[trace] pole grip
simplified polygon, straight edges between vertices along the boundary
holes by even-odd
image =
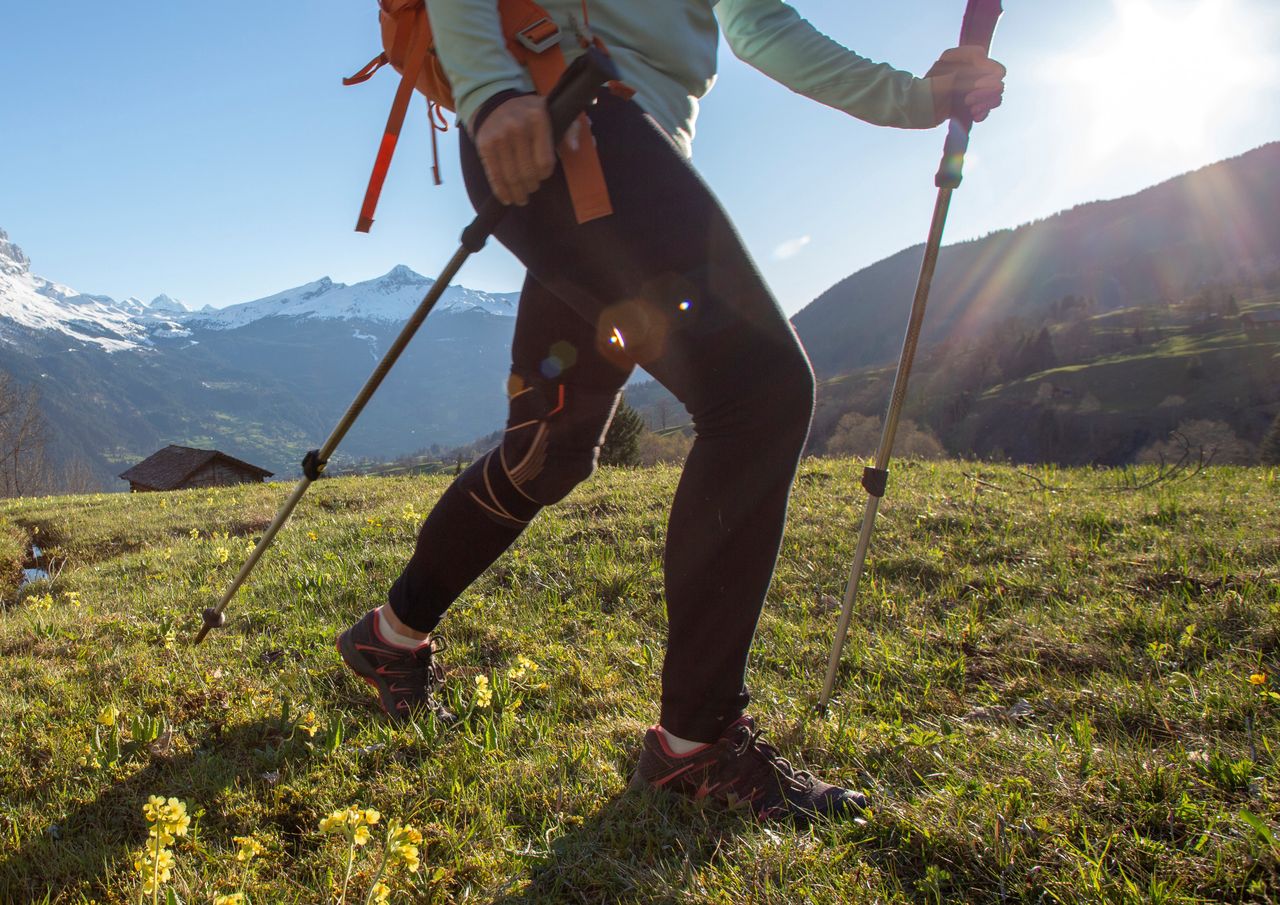
[[[585,52],[570,63],[547,97],[548,112],[551,120],[553,146],[558,145],[572,124],[596,98],[601,88],[609,82],[620,80],[621,76],[615,64],[607,54],[595,47],[588,47]],[[463,231],[462,244],[471,253],[479,252],[507,209],[496,197],[490,196],[481,206],[478,215]],[[582,140],[590,140],[587,135]]]
[[[1003,11],[1001,0],[969,0],[963,20],[960,42],[960,46],[979,46],[989,53],[997,23]]]
[[[973,123],[967,117],[957,116],[950,119],[941,165],[935,179],[935,184],[939,189],[957,189],[962,182],[964,156],[967,151],[970,133]],[[959,46],[980,46],[988,55],[997,24],[1003,12],[1001,0],[968,0],[961,31]]]

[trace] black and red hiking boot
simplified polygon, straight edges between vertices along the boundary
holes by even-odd
[[[808,772],[795,769],[773,746],[762,740],[753,720],[745,715],[726,729],[717,742],[684,756],[674,754],[656,727],[647,731],[632,787],[650,787],[668,790],[698,800],[709,799],[723,802],[731,808],[749,806],[755,817],[761,821],[786,820],[802,826],[816,818],[857,819],[868,806],[866,796],[819,780]]]
[[[390,716],[398,720],[408,719],[412,712],[421,708],[434,713],[438,719],[449,722],[456,718],[434,695],[443,688],[444,676],[442,666],[434,661],[434,656],[443,648],[438,640],[431,637],[415,650],[408,650],[385,641],[379,629],[377,610],[370,610],[359,622],[337,637],[336,647],[345,663],[377,691],[382,709]]]

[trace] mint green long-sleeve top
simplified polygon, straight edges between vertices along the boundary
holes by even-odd
[[[591,31],[607,45],[626,83],[636,90],[636,102],[665,130],[685,153],[690,154],[699,102],[715,82],[718,33],[723,30],[728,45],[740,59],[798,93],[877,125],[927,129],[938,123],[928,81],[862,57],[821,33],[782,0],[587,0]],[[453,89],[461,122],[466,123],[486,100],[503,90],[532,91],[532,82],[503,45],[496,0],[426,0],[438,52]],[[561,45],[568,60],[581,53],[576,35],[581,25],[581,0],[538,0],[562,30]]]

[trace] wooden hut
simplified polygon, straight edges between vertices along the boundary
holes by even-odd
[[[1250,312],[1240,315],[1240,322],[1246,334],[1255,335],[1280,335],[1280,309],[1263,309]]]
[[[198,449],[174,445],[170,445],[148,457],[118,476],[128,481],[132,492],[161,491],[231,485],[246,483],[259,483],[270,477],[273,473],[235,458],[219,451]]]

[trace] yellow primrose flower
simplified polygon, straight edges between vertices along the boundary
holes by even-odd
[[[233,842],[237,847],[237,851],[235,859],[240,862],[246,862],[264,853],[265,849],[256,839],[249,837],[238,836],[233,838]]]
[[[304,718],[298,725],[297,728],[302,731],[307,733],[309,737],[313,738],[319,729],[314,711],[309,711]]]
[[[372,808],[365,808],[361,815],[361,820],[366,824],[372,826],[379,822],[381,816],[380,812]]]
[[[214,900],[214,905],[243,905],[246,901],[244,894],[239,891],[234,893],[216,896]]]
[[[420,866],[419,846],[422,840],[422,834],[416,828],[407,825],[401,826],[397,821],[393,821],[390,828],[388,843],[388,858],[393,861],[402,861],[409,872],[416,872]]]
[[[221,563],[227,563],[230,557],[230,553],[228,549],[220,546],[221,547],[216,548],[215,553]]]
[[[170,831],[180,836],[186,835],[191,820],[187,813],[186,803],[172,797],[168,799],[165,811],[165,819]]]
[[[119,709],[113,705],[108,705],[100,710],[98,717],[98,724],[105,726],[110,727],[115,725],[120,713]]]
[[[387,905],[391,891],[389,886],[382,882],[378,882],[371,890],[372,901],[378,905]]]
[[[157,891],[159,887],[170,880],[174,863],[174,855],[166,849],[161,849],[157,852],[149,852],[135,858],[134,867],[142,879],[144,893],[151,894]]]
[[[1252,685],[1259,686],[1267,683],[1269,677],[1264,673],[1256,673],[1249,676],[1249,681]]]
[[[347,817],[347,809],[343,809],[332,812],[328,817],[321,820],[319,828],[322,833],[332,833],[340,831],[345,828]]]
[[[318,540],[318,534],[314,531],[308,531],[308,538],[313,542]]]
[[[371,837],[368,827],[362,824],[356,827],[351,836],[351,840],[354,845],[359,847],[365,845]]]
[[[200,536],[199,529],[195,528],[191,528],[189,534],[192,540],[198,540]]]
[[[159,821],[161,810],[165,804],[165,800],[162,796],[151,795],[143,808],[144,817],[150,823],[155,823]]]

